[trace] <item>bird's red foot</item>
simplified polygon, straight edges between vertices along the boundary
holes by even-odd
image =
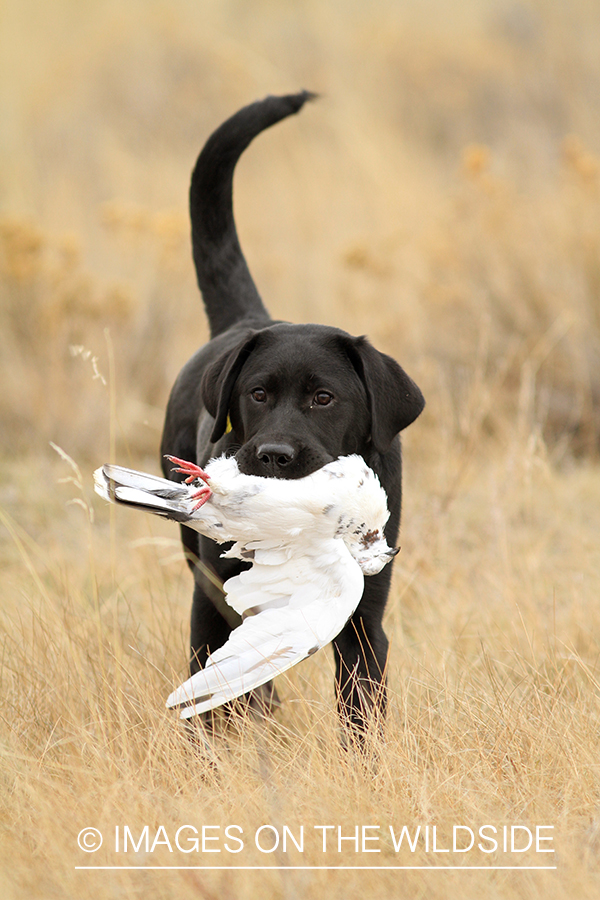
[[[212,491],[208,484],[210,477],[205,471],[195,464],[167,454],[165,457],[178,466],[174,471],[188,476],[185,480],[185,484],[189,484],[196,480],[201,480],[205,482],[196,493],[191,495],[191,499],[198,499],[192,510],[195,511],[203,506],[209,499],[212,494]]]
[[[185,474],[189,476],[184,480],[188,484],[197,479],[200,479],[207,482],[211,479],[205,471],[195,464],[170,455],[166,455],[164,456],[179,467],[174,469],[175,472]]]
[[[198,502],[193,506],[193,511],[195,511],[202,507],[210,498],[212,494],[211,488],[207,485],[203,485],[199,490],[192,495],[192,499],[198,499]]]

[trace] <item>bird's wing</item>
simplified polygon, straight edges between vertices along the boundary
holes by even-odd
[[[297,555],[277,550],[255,550],[252,567],[227,580],[224,585],[227,603],[243,616],[250,610],[265,608],[274,602],[292,609],[300,609],[316,602],[335,610],[340,602],[344,608],[354,603],[353,611],[362,594],[364,583],[361,572],[342,541],[330,539],[312,547],[300,546],[296,551]]]
[[[167,699],[167,707],[178,706],[187,703],[180,714],[184,718],[212,709],[257,687],[292,667],[335,638],[357,607],[363,592],[364,580],[360,568],[341,541],[331,540],[325,552],[327,564],[319,566],[302,558],[275,567],[257,564],[226,582],[227,602],[244,615],[242,624],[230,634],[228,641],[210,656],[205,668],[191,677]]]
[[[262,579],[263,571],[257,572],[257,577],[252,579],[242,579],[243,573],[228,580],[224,586],[227,603],[243,617],[274,605],[291,609],[300,609],[312,603],[316,597],[322,596],[319,592],[319,586],[316,579],[302,583],[288,578],[282,577],[270,583]],[[323,577],[322,581],[324,588],[328,588],[327,579]],[[326,598],[327,590],[322,592]],[[256,567],[249,571],[254,572]]]
[[[282,609],[272,608],[245,619],[239,627],[232,632],[227,642],[210,656],[205,668],[196,673],[168,697],[167,707],[184,706],[179,716],[186,718],[213,709],[254,689],[284,672],[323,646],[315,634],[315,629],[311,627],[310,616],[306,611],[290,611],[287,607]]]

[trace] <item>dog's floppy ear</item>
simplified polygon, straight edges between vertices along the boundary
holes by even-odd
[[[376,350],[364,336],[343,341],[350,359],[366,388],[371,412],[371,439],[376,450],[381,453],[386,452],[395,436],[414,421],[424,408],[425,400],[419,388],[393,358]]]
[[[226,431],[229,406],[234,385],[243,366],[255,347],[259,332],[254,332],[247,336],[231,350],[221,355],[205,370],[201,384],[201,391],[203,402],[207,410],[215,420],[212,434],[210,439],[212,443],[216,443]]]

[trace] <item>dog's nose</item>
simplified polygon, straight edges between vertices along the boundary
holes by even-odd
[[[274,468],[287,466],[296,458],[296,451],[291,445],[284,443],[265,443],[258,446],[256,453],[258,460],[265,465]]]

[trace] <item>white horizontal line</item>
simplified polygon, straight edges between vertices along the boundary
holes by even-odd
[[[75,870],[188,870],[251,871],[290,870],[365,870],[370,871],[403,870],[452,870],[456,871],[471,870],[487,870],[491,871],[506,870],[556,870],[558,866],[529,866],[525,865],[513,866],[471,866],[467,865],[461,866],[135,866],[122,865],[118,866],[75,866]]]

